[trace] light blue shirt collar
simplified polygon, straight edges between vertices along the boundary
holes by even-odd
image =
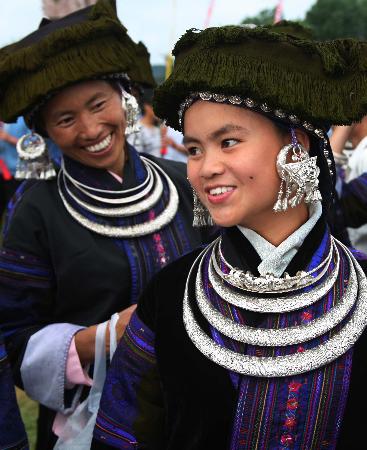
[[[271,273],[279,278],[282,274],[303,243],[308,234],[309,234],[321,216],[322,212],[322,207],[321,202],[318,202],[309,206],[309,219],[299,228],[294,232],[279,245],[275,246],[269,242],[253,230],[240,226],[237,227],[241,232],[250,242],[260,257],[262,261],[258,267],[260,275]]]

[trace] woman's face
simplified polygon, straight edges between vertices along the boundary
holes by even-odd
[[[42,111],[43,124],[49,136],[59,147],[64,154],[77,161],[87,166],[110,170],[121,175],[124,162],[125,129],[126,125],[125,113],[122,107],[120,94],[106,81],[86,81],[66,88],[49,100]]]
[[[184,143],[189,153],[188,166],[188,177],[203,204],[207,207],[216,224],[226,227],[241,225],[256,230],[259,224],[267,222],[269,226],[274,216],[273,208],[280,186],[280,179],[276,170],[276,159],[280,149],[291,141],[287,133],[282,134],[269,119],[243,108],[203,101],[197,101],[186,112],[184,118]]]

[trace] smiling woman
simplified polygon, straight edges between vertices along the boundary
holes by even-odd
[[[96,168],[109,170],[122,177],[125,158],[125,139],[126,119],[121,100],[121,96],[116,87],[105,81],[86,81],[65,88],[46,103],[42,109],[41,121],[47,134],[58,146],[64,154],[84,165]]]
[[[106,380],[94,433],[93,450],[112,448],[161,450],[328,449],[360,449],[360,439],[355,431],[364,427],[364,419],[358,412],[358,404],[367,402],[363,387],[366,375],[367,280],[364,271],[366,260],[332,237],[325,217],[333,201],[335,170],[327,133],[329,123],[349,123],[365,115],[364,98],[367,86],[367,43],[348,41],[320,43],[298,37],[299,25],[280,23],[274,26],[249,28],[237,26],[189,30],[174,47],[175,67],[170,77],[155,92],[155,111],[168,125],[182,130],[189,155],[188,177],[196,193],[194,213],[197,225],[214,221],[221,229],[220,236],[207,247],[184,256],[155,276],[140,300],[117,350]]]
[[[58,435],[65,449],[75,448],[66,430],[65,421],[87,395],[92,382],[88,374],[89,366],[95,362],[96,325],[108,320],[115,312],[117,340],[123,334],[140,294],[152,276],[164,266],[201,243],[201,233],[192,229],[192,193],[186,178],[186,165],[138,154],[127,142],[127,136],[136,129],[137,102],[131,94],[131,85],[154,86],[148,54],[142,43],[134,44],[117,18],[115,1],[99,0],[95,6],[81,10],[54,22],[44,19],[39,29],[19,42],[0,50],[1,118],[8,122],[23,114],[30,127],[37,132],[21,140],[18,173],[28,178],[34,176],[47,179],[29,180],[22,185],[9,209],[0,261],[0,300],[1,322],[16,381],[31,397],[40,403],[37,446],[39,450],[53,449]],[[64,155],[56,177],[51,179],[44,151],[43,136],[48,136]],[[109,330],[106,331],[106,347],[109,352]],[[83,448],[89,448],[90,432]]]
[[[302,224],[307,220],[308,214],[306,204],[302,202],[296,208],[292,208],[285,214],[274,214],[273,208],[279,188],[279,178],[275,162],[280,148],[290,142],[290,134],[279,130],[271,120],[257,113],[230,105],[224,105],[200,100],[190,107],[185,115],[185,144],[190,155],[188,163],[189,180],[202,201],[210,211],[211,216],[216,224],[226,227],[238,225],[252,229],[275,245],[279,244]],[[298,130],[297,135],[298,141],[308,149],[310,140],[304,131]],[[272,228],[268,227],[271,220]]]

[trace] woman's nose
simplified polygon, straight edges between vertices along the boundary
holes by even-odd
[[[200,176],[204,178],[211,178],[216,175],[222,174],[224,170],[224,164],[220,157],[219,152],[213,151],[207,151],[204,155],[200,169]]]
[[[92,115],[88,114],[83,114],[78,118],[79,124],[79,136],[83,139],[87,141],[94,141],[98,139],[101,135],[103,131],[103,128],[98,119]]]

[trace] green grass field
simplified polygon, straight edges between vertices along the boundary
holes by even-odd
[[[32,400],[28,397],[26,395],[23,391],[17,389],[17,397],[22,416],[26,429],[30,445],[30,450],[34,450],[35,446],[36,438],[36,422],[38,414],[38,404]]]

